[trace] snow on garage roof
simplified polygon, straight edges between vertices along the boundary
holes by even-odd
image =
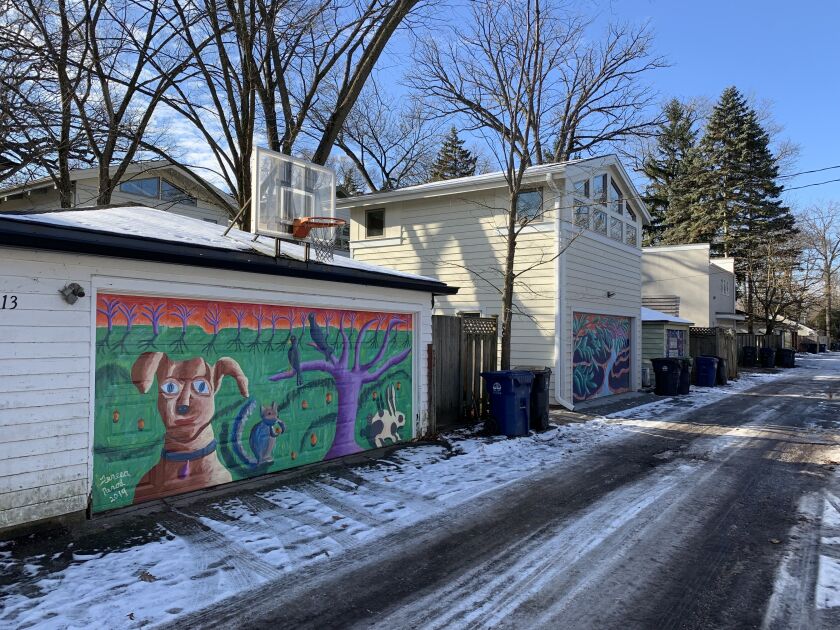
[[[642,322],[662,322],[675,323],[687,325],[693,325],[694,322],[678,317],[670,315],[645,307],[641,307],[641,318]]]
[[[319,269],[323,272],[332,269],[337,277],[360,272],[364,277],[389,276],[396,280],[404,279],[418,288],[427,284],[426,290],[449,293],[457,291],[434,278],[407,273],[339,256],[326,263],[305,260],[305,247],[288,241],[281,244],[280,259],[275,259],[275,240],[267,237],[255,237],[252,233],[233,228],[225,235],[225,226],[152,208],[139,206],[116,206],[111,207],[65,209],[45,211],[30,210],[0,213],[0,234],[4,229],[4,220],[99,234],[106,234],[133,239],[139,242],[173,243],[188,248],[203,248],[239,254],[259,254],[259,262],[294,263],[305,263],[306,268]],[[28,246],[41,243],[34,238]],[[359,281],[363,280],[362,276],[356,276]]]

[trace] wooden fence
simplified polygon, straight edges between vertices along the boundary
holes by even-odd
[[[431,356],[431,378],[430,409],[432,413],[432,430],[437,431],[458,424],[475,421],[485,416],[488,410],[488,398],[480,372],[496,370],[498,328],[496,318],[459,317],[455,316],[433,316],[433,340]]]
[[[739,350],[735,333],[732,329],[716,328],[705,328],[691,327],[690,332],[690,357],[705,356],[716,356],[724,358],[727,364],[728,378],[732,379],[738,377],[738,364]]]

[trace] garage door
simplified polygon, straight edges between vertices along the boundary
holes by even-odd
[[[597,314],[575,312],[573,318],[573,398],[577,402],[628,392],[631,388],[631,318]]]
[[[249,303],[208,301],[150,296],[103,294],[97,296],[95,393],[93,510],[101,511],[355,453],[413,437],[412,315]]]

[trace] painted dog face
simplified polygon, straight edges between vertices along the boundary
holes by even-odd
[[[242,397],[248,397],[248,380],[237,362],[230,358],[222,358],[213,366],[201,357],[180,361],[173,361],[163,352],[149,352],[139,356],[132,368],[132,381],[141,393],[147,393],[156,378],[158,390],[157,406],[168,437],[178,442],[189,442],[209,425],[215,411],[214,399],[225,375],[235,378]]]

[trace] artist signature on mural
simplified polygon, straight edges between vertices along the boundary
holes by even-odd
[[[105,474],[98,476],[98,486],[103,494],[111,504],[118,501],[127,499],[131,490],[125,480],[131,477],[130,471],[124,470],[116,473]]]

